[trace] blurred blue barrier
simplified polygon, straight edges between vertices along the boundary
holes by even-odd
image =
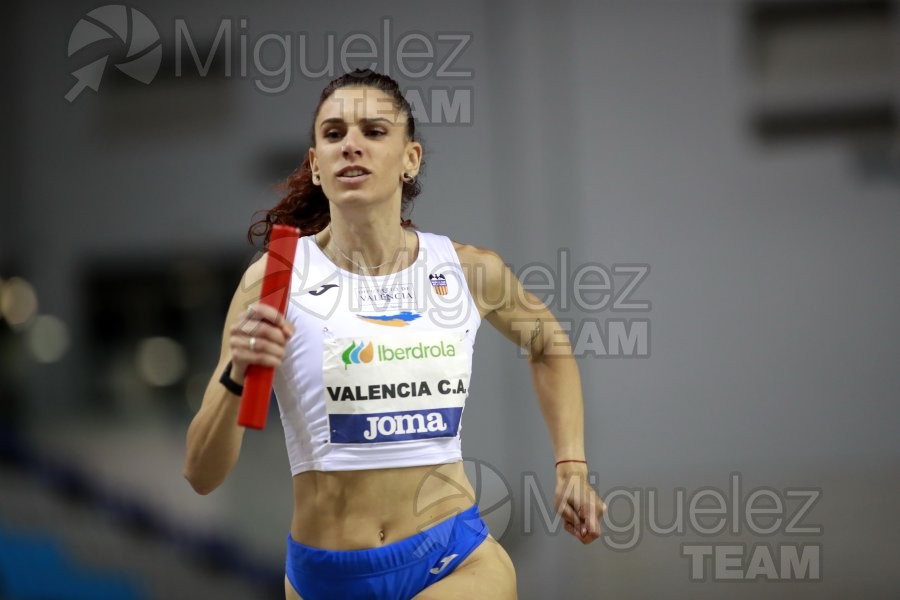
[[[50,536],[27,534],[0,529],[0,597],[16,600],[141,600],[145,597],[139,590],[138,584],[121,575],[104,573],[77,565],[68,558],[56,542]]]

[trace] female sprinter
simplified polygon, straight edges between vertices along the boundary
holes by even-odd
[[[220,361],[187,433],[185,476],[197,492],[204,495],[219,486],[237,461],[244,431],[237,423],[241,387],[248,364],[276,367],[275,386],[293,477],[294,510],[287,542],[285,597],[304,600],[372,598],[387,599],[516,598],[516,573],[507,552],[488,533],[461,461],[460,422],[470,378],[475,333],[483,318],[528,353],[537,397],[551,437],[556,463],[556,506],[569,533],[585,544],[598,538],[604,505],[588,482],[583,439],[583,406],[579,374],[567,337],[550,311],[523,287],[496,253],[413,229],[400,213],[419,192],[417,177],[422,166],[422,146],[416,139],[412,111],[394,80],[370,71],[357,71],[334,80],[323,90],[315,113],[308,156],[286,182],[287,194],[250,232],[268,238],[272,224],[283,223],[301,228],[286,318],[258,301],[264,260],[249,266],[232,300],[225,325]]]

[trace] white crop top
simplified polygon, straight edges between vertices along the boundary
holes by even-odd
[[[337,268],[320,249],[311,235],[298,240],[286,317],[296,328],[281,365],[275,372],[274,389],[280,410],[292,475],[310,470],[337,471],[452,463],[461,459],[460,424],[470,382],[473,346],[481,318],[469,290],[455,250],[449,237],[418,231],[419,251],[413,264],[398,273],[381,276],[362,276]]]

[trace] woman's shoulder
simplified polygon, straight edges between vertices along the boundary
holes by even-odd
[[[480,266],[481,268],[502,266],[503,262],[497,253],[487,248],[482,247],[457,241],[448,236],[439,233],[427,231],[417,230],[420,235],[423,234],[432,238],[439,238],[450,242],[459,259],[460,263],[463,267]]]
[[[492,270],[502,268],[504,264],[500,256],[493,250],[471,244],[462,243],[451,239],[451,241],[463,266],[478,266]]]
[[[482,319],[497,308],[498,299],[506,299],[509,291],[513,289],[515,276],[505,263],[498,253],[491,249],[471,244],[463,243],[451,240],[456,251],[470,291],[479,309]]]

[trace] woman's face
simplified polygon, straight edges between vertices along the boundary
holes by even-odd
[[[407,140],[405,129],[406,114],[397,111],[390,96],[378,89],[367,87],[349,87],[336,90],[322,105],[315,121],[315,147],[309,150],[311,171],[319,176],[324,193],[333,202],[375,202],[395,199],[399,202],[402,189],[401,174],[406,172],[413,176],[417,174],[421,156],[421,144]]]

